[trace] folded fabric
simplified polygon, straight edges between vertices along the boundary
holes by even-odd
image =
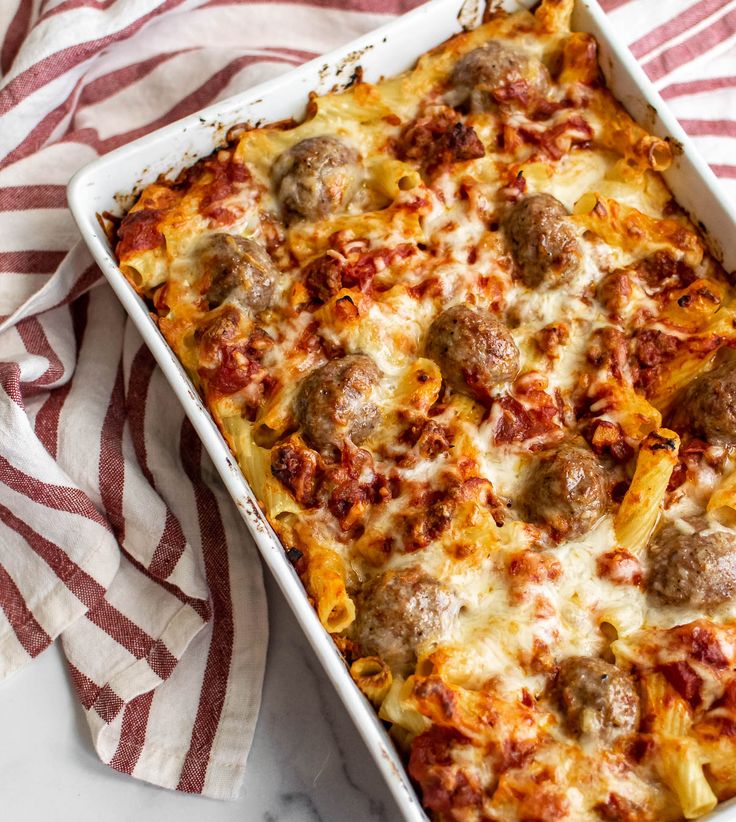
[[[322,0],[239,2],[232,0],[7,0],[0,4],[0,496],[0,680],[26,664],[59,637],[100,758],[113,768],[166,787],[225,799],[237,795],[258,713],[268,635],[260,564],[245,528],[158,368],[79,240],[65,201],[65,185],[76,169],[106,151],[320,54],[419,4],[413,0]],[[667,4],[641,0],[603,0],[613,26],[633,42],[632,48],[714,167],[736,194],[736,166],[731,161],[736,124],[725,115],[736,108],[735,9],[726,0],[673,0]]]

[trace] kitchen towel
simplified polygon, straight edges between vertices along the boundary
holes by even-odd
[[[239,2],[232,0],[1,0],[0,5],[0,633],[0,679],[29,662],[59,637],[99,757],[113,768],[166,787],[227,799],[237,794],[257,719],[267,643],[267,618],[259,561],[241,520],[155,363],[82,245],[66,207],[65,186],[74,171],[102,153],[329,50],[419,4],[413,0],[323,0]],[[603,0],[613,26],[624,37],[729,190],[736,197],[735,121],[727,116],[736,110],[736,3],[719,0]]]

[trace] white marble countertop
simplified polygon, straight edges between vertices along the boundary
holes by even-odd
[[[266,571],[271,633],[262,707],[241,796],[237,802],[220,802],[160,789],[118,773],[99,762],[92,747],[87,725],[72,688],[60,649],[54,646],[0,687],[0,803],[3,819],[25,822],[155,822],[256,822],[397,822],[400,818],[395,804],[363,744],[274,582]]]

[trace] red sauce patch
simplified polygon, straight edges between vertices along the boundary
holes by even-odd
[[[360,254],[356,259],[349,260],[344,270],[343,277],[343,286],[349,288],[356,287],[363,291],[369,290],[375,276],[381,271],[389,267],[398,261],[406,258],[416,253],[416,249],[414,245],[407,243],[403,243],[391,248],[380,248]]]
[[[695,272],[685,261],[676,259],[666,251],[660,250],[644,260],[637,266],[637,272],[648,287],[656,291],[666,288],[680,287],[689,285],[698,278]]]
[[[417,440],[416,445],[421,456],[426,459],[433,459],[443,453],[446,453],[452,446],[453,435],[451,430],[431,420],[425,423]]]
[[[165,212],[164,209],[144,209],[128,213],[122,221],[118,230],[119,241],[116,248],[118,259],[123,260],[134,253],[154,249],[163,245],[164,239],[159,227],[160,222]]]
[[[628,303],[632,297],[633,289],[630,275],[625,269],[617,269],[607,275],[601,282],[598,288],[597,296],[609,313],[616,314],[622,310]]]
[[[548,396],[549,404],[539,405],[529,408],[523,405],[515,398],[507,395],[497,400],[494,406],[500,408],[501,412],[494,434],[494,439],[496,444],[522,441],[548,433],[557,427],[553,421],[559,410]]]
[[[532,791],[525,796],[520,804],[519,811],[520,822],[554,822],[566,818],[570,808],[569,802],[560,789],[545,786],[537,790]]]
[[[561,565],[555,557],[547,553],[541,553],[531,550],[522,550],[511,555],[507,568],[507,572],[510,577],[517,579],[522,587],[528,583],[541,584],[547,581],[554,581],[559,577],[562,571]]]
[[[723,696],[714,704],[714,707],[724,706],[731,709],[736,709],[736,679],[731,679],[726,685]]]
[[[230,308],[216,316],[201,333],[200,360],[198,372],[210,391],[225,395],[248,389],[246,400],[248,406],[253,412],[258,408],[269,385],[269,375],[260,363],[260,358],[274,342],[263,330],[256,328],[247,338],[243,338],[240,328],[240,315],[237,309]]]
[[[627,369],[629,340],[622,330],[609,326],[598,330],[592,336],[586,354],[588,361],[598,369],[605,367],[618,381],[623,379]]]
[[[325,303],[342,290],[356,288],[364,292],[369,292],[376,275],[396,262],[416,253],[415,245],[403,243],[391,248],[383,248],[367,251],[362,243],[358,242],[337,255],[329,252],[311,261],[303,270],[305,284],[310,295],[317,303]]]
[[[722,650],[720,643],[715,635],[705,627],[697,625],[693,629],[691,635],[691,654],[693,658],[710,665],[715,668],[720,669],[728,667],[729,662]]]
[[[232,160],[225,162],[216,159],[205,162],[204,172],[210,174],[212,178],[204,187],[202,197],[199,204],[199,212],[213,223],[219,225],[226,225],[231,223],[239,216],[234,210],[223,207],[221,202],[236,192],[240,184],[247,182],[250,178],[250,174],[245,166]]]
[[[680,339],[655,329],[644,329],[636,333],[634,340],[635,352],[635,370],[637,374],[635,384],[638,387],[646,389],[655,381],[664,365],[670,362],[679,352],[681,345]]]
[[[295,351],[308,352],[316,353],[322,349],[322,341],[317,332],[319,328],[319,324],[316,320],[307,325],[298,339],[295,344]]]
[[[700,677],[687,662],[681,661],[662,664],[657,669],[663,674],[669,683],[673,686],[680,696],[693,706],[697,706],[701,702],[700,689],[703,680]]]
[[[425,279],[416,285],[408,288],[409,294],[417,300],[421,300],[428,294],[431,296],[439,296],[441,293],[441,285],[440,280],[436,277],[432,276]]]
[[[611,793],[606,801],[597,803],[594,808],[600,818],[606,822],[638,822],[642,817],[642,808],[638,805],[630,800],[616,793]]]
[[[736,719],[726,716],[715,716],[711,717],[707,717],[706,722],[708,729],[714,738],[725,736],[731,738],[736,737]]]
[[[569,339],[569,328],[567,324],[563,322],[557,322],[546,326],[535,334],[535,342],[539,350],[548,357],[553,358],[557,355],[559,348],[565,345]]]
[[[319,458],[317,453],[297,442],[287,441],[276,446],[271,453],[271,472],[293,495],[297,502],[307,507],[314,507],[317,503],[316,492],[319,479]]]
[[[600,555],[597,559],[597,572],[600,577],[608,579],[615,584],[639,586],[643,580],[643,570],[637,558],[623,548],[618,548]]]
[[[348,531],[358,524],[367,506],[373,504],[378,504],[392,497],[394,488],[389,478],[374,470],[373,457],[369,451],[347,444],[341,451],[340,462],[325,466],[322,480],[318,494],[321,504],[326,504],[327,508],[338,521],[342,530]]]
[[[455,111],[445,107],[435,107],[432,111],[410,123],[403,131],[395,148],[399,158],[419,161],[428,175],[433,176],[448,166],[456,162],[467,161],[485,156],[485,149],[474,129],[460,121]]]
[[[637,763],[641,762],[650,755],[654,748],[654,741],[651,737],[640,734],[629,744],[626,751],[629,758],[633,761]]]
[[[537,147],[541,153],[554,160],[558,160],[568,153],[573,145],[584,145],[593,138],[593,129],[581,115],[573,115],[566,120],[547,129],[541,130],[536,130],[524,127],[517,128],[517,133],[523,142]]]
[[[244,388],[253,381],[254,377],[261,374],[261,367],[247,357],[247,345],[241,344],[234,346],[222,345],[219,355],[219,365],[213,369],[200,369],[200,376],[207,381],[209,388],[221,394],[232,394]]]
[[[462,818],[463,814],[482,807],[482,791],[477,779],[454,763],[452,751],[453,747],[468,744],[468,739],[455,730],[434,726],[413,740],[408,769],[410,775],[420,786],[423,796],[423,803],[426,807],[449,820]]]
[[[415,515],[407,518],[405,528],[405,537],[404,544],[406,552],[414,552],[424,548],[439,537],[451,524],[455,511],[456,501],[448,496],[439,495],[437,499]]]

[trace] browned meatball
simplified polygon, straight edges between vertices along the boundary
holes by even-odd
[[[585,446],[565,442],[554,452],[542,456],[533,467],[519,500],[519,507],[528,521],[549,527],[556,539],[574,539],[586,533],[607,510],[609,497],[605,470],[594,454]]]
[[[438,581],[415,565],[400,569],[386,571],[372,580],[361,593],[358,604],[355,636],[364,654],[380,656],[396,673],[405,674],[410,672],[416,661],[417,652],[444,638],[449,631],[458,609],[456,597]]]
[[[524,283],[531,288],[537,287],[544,282],[550,285],[557,285],[570,279],[579,267],[581,254],[580,247],[573,228],[565,219],[568,213],[563,204],[551,195],[543,193],[527,196],[514,205],[504,220],[504,227],[515,260],[520,270],[520,276]]]
[[[471,308],[463,303],[448,309],[438,316],[429,328],[426,346],[427,355],[440,366],[444,380],[453,390],[470,396],[481,401],[488,401],[493,386],[516,377],[519,367],[519,351],[508,329],[485,310]]]
[[[359,184],[360,167],[358,153],[339,139],[331,136],[319,136],[304,139],[281,154],[275,161],[272,168],[272,181],[286,222],[302,219],[314,221],[344,210],[349,203]]]
[[[198,264],[209,285],[206,295],[211,309],[225,302],[235,303],[244,309],[257,313],[268,307],[272,298],[278,273],[265,249],[256,242],[226,233],[220,233],[209,236],[199,251]]]
[[[487,111],[497,103],[516,101],[525,107],[531,97],[544,95],[549,88],[550,78],[546,67],[539,61],[510,46],[493,39],[483,46],[470,52],[457,61],[449,80],[454,93],[456,106],[469,102],[470,110],[474,112]]]
[[[633,681],[628,675],[616,667],[598,658],[579,656],[566,658],[561,664],[556,683],[556,690],[560,705],[564,712],[568,728],[572,733],[607,740],[635,732],[638,726],[640,713],[639,698]]]
[[[650,567],[648,584],[651,592],[665,604],[702,608],[712,608],[733,598],[736,593],[736,532],[720,530],[713,530],[705,517],[695,517],[687,520],[687,524],[695,531],[687,534],[688,526],[680,527],[673,521],[663,526],[649,546]]]
[[[334,455],[348,437],[356,444],[363,442],[372,432],[380,421],[380,410],[372,398],[373,388],[380,380],[382,373],[371,358],[364,355],[354,354],[333,360],[309,374],[302,382],[296,398],[296,414],[306,440],[309,445],[327,456]]]
[[[687,430],[714,445],[723,446],[736,446],[736,367],[731,363],[724,363],[713,370],[702,375],[694,380],[685,388],[677,402],[671,420],[671,425],[682,430]]]

